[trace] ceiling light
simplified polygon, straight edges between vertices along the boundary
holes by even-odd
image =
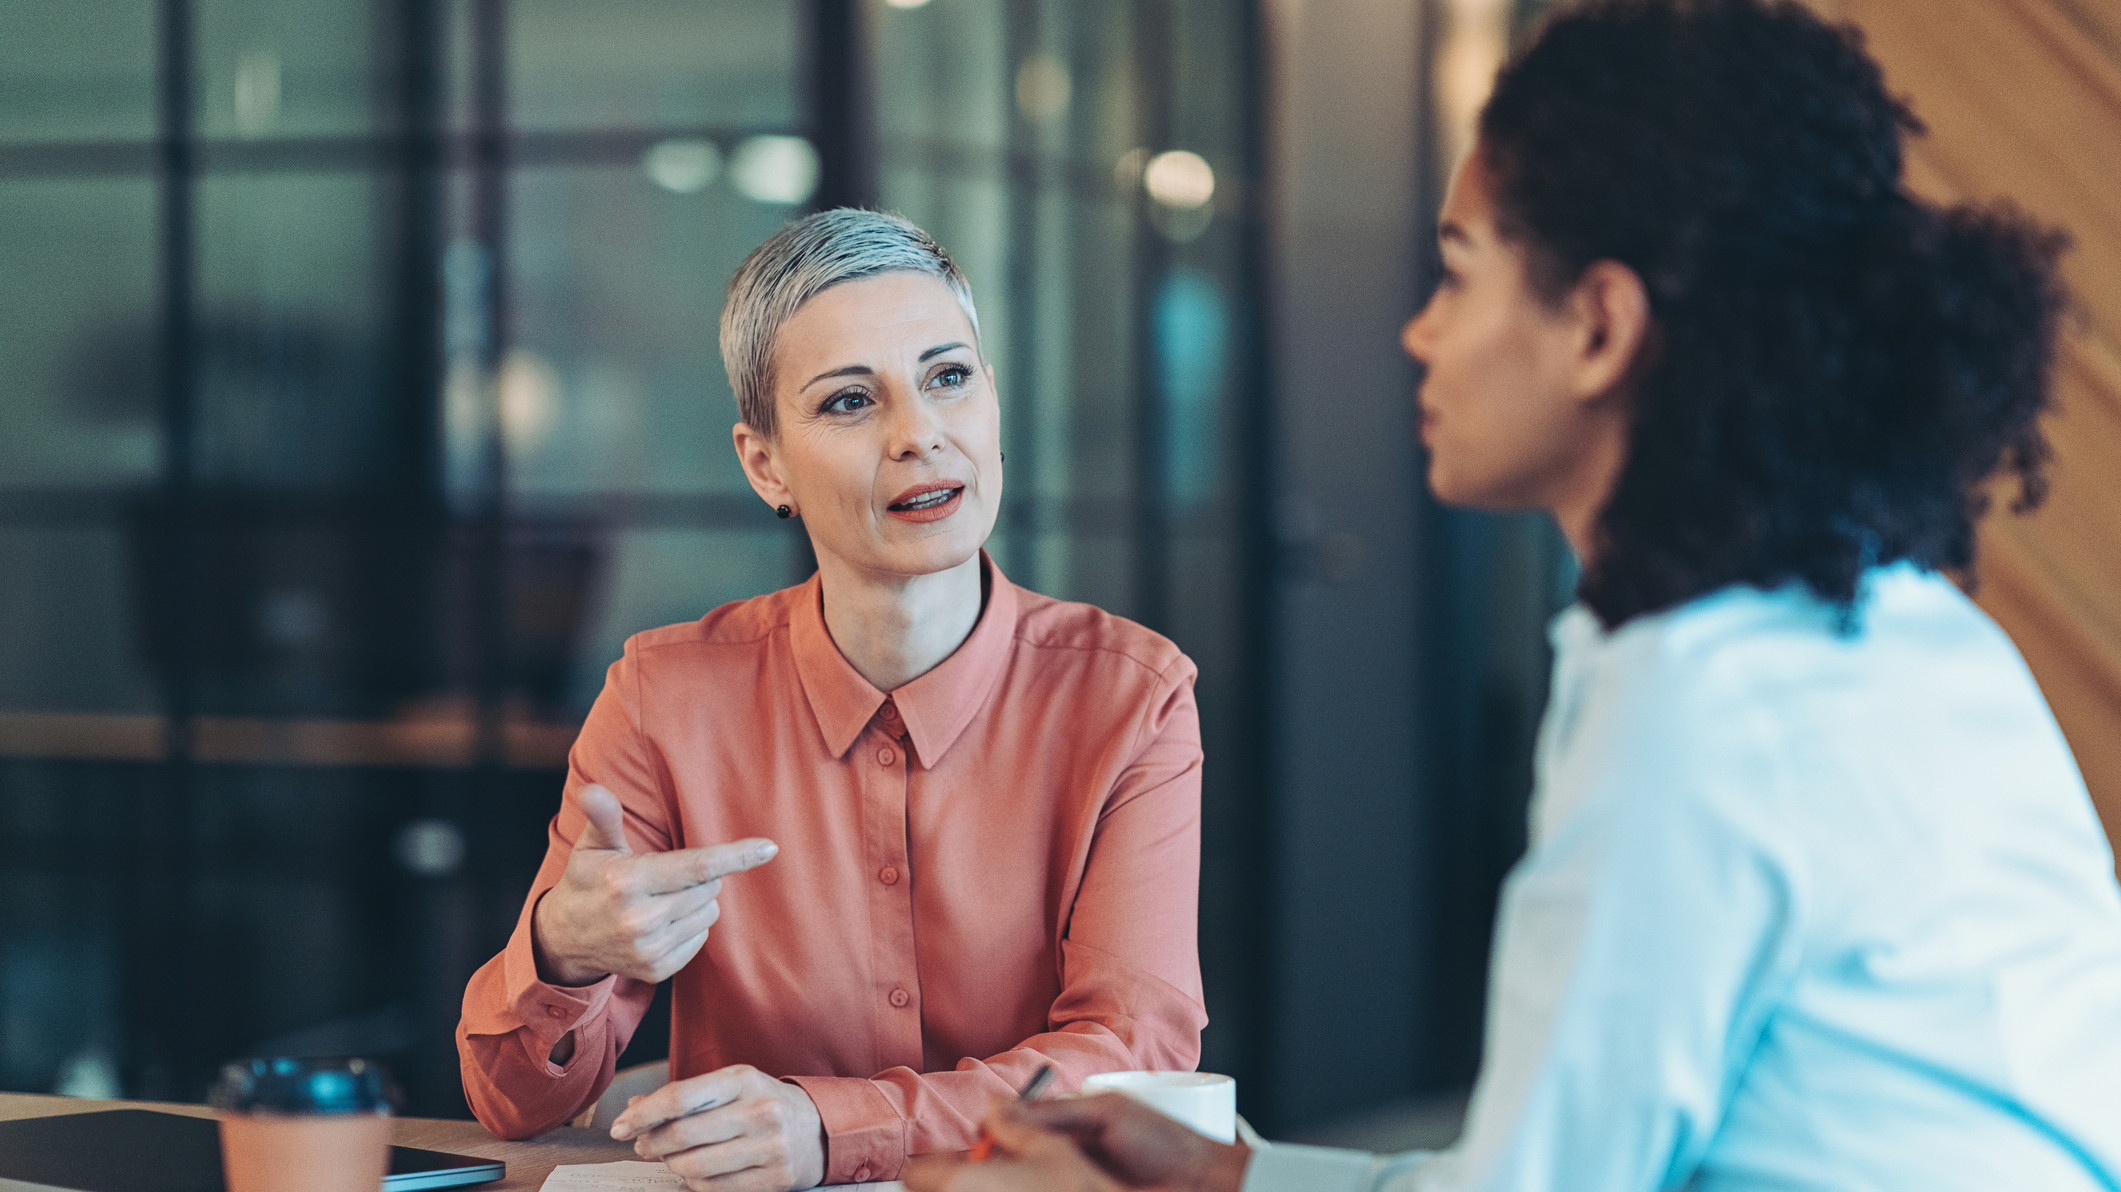
[[[809,142],[801,137],[780,135],[762,135],[748,138],[738,146],[731,161],[731,176],[738,190],[747,197],[762,203],[800,205],[810,200],[817,186],[820,166],[817,152]]]
[[[1213,197],[1215,185],[1213,169],[1200,155],[1184,150],[1173,150],[1158,154],[1149,160],[1143,172],[1143,182],[1150,197],[1158,203],[1170,208],[1189,210],[1205,206]]]
[[[1028,119],[1037,123],[1045,123],[1065,113],[1072,97],[1072,81],[1066,66],[1050,54],[1038,53],[1026,58],[1017,72],[1015,84],[1016,101],[1021,112]]]
[[[714,142],[702,139],[674,138],[657,142],[643,156],[643,167],[649,178],[658,186],[673,193],[682,194],[696,193],[712,183],[721,170],[721,154]]]

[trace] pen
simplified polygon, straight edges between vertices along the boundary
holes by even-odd
[[[1055,1067],[1050,1063],[1045,1063],[1037,1070],[1018,1093],[1019,1101],[1034,1101],[1044,1090],[1055,1074]],[[971,1162],[983,1162],[990,1158],[994,1145],[994,1140],[984,1129],[968,1153],[967,1160]]]

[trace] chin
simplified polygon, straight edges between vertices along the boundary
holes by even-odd
[[[1427,476],[1429,490],[1439,502],[1450,506],[1495,511],[1504,511],[1532,507],[1515,497],[1508,485],[1495,482],[1492,478],[1466,475],[1463,471],[1455,472],[1438,464],[1432,454]]]
[[[886,549],[884,570],[904,575],[921,575],[936,574],[953,569],[976,557],[984,543],[984,534],[978,540],[954,534]]]
[[[1427,486],[1435,499],[1447,505],[1462,506],[1479,504],[1476,498],[1465,490],[1463,479],[1441,464],[1432,451],[1427,471]]]

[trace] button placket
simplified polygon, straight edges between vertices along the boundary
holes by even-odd
[[[889,702],[881,706],[852,756],[864,794],[866,860],[875,882],[870,884],[872,973],[878,1067],[920,1067],[924,1058],[911,877],[907,856],[912,755],[902,714]]]

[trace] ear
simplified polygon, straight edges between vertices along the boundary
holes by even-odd
[[[1651,318],[1646,286],[1633,268],[1612,259],[1595,261],[1584,270],[1571,293],[1568,306],[1578,328],[1571,390],[1580,401],[1599,401],[1621,389],[1647,347],[1651,330]]]
[[[733,444],[744,472],[753,489],[769,507],[796,506],[796,501],[783,480],[773,440],[740,420],[732,428]]]

